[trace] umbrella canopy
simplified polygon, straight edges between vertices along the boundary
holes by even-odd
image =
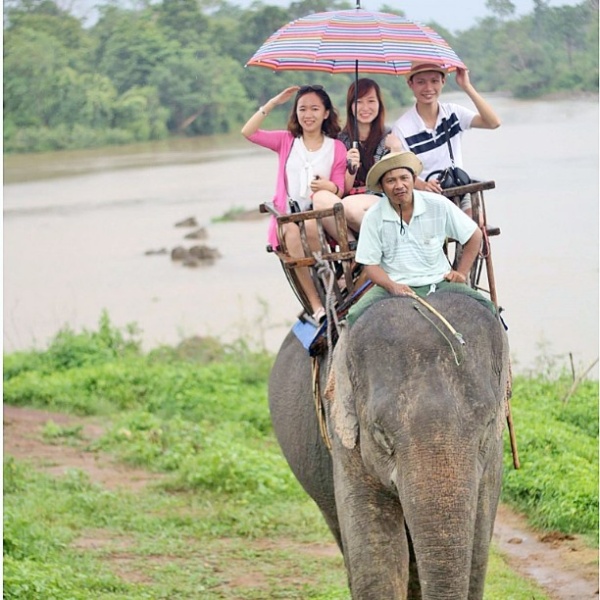
[[[271,35],[249,60],[246,66],[260,66],[278,70],[307,70],[334,73],[358,72],[359,65],[362,72],[399,75],[410,72],[413,62],[434,63],[450,71],[466,67],[443,38],[428,26],[417,23],[401,16],[357,9],[317,13],[290,22]]]

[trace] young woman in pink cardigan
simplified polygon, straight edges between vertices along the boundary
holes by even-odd
[[[242,129],[242,134],[253,143],[277,152],[279,156],[279,163],[276,187],[272,205],[282,214],[312,209],[312,197],[319,190],[328,190],[339,197],[343,195],[346,166],[346,149],[343,143],[336,139],[340,131],[338,116],[329,96],[321,86],[293,86],[285,89],[262,106],[248,121]],[[277,106],[287,102],[295,95],[294,103],[286,129],[271,131],[260,129],[263,119]],[[312,308],[314,321],[320,322],[326,313],[307,268],[297,269],[299,280]],[[292,223],[283,226],[284,241],[291,256],[304,256],[299,227]],[[320,247],[315,222],[310,220],[307,224],[307,233],[310,247],[317,251]],[[270,218],[268,240],[273,247],[279,246],[275,217]]]

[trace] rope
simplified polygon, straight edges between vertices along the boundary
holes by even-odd
[[[329,262],[323,259],[320,252],[314,252],[316,274],[321,281],[325,290],[325,310],[327,322],[327,347],[328,351],[326,373],[330,373],[333,348],[332,337],[334,325],[339,338],[340,323],[338,319],[335,302],[334,286],[335,282],[335,273]],[[312,386],[314,403],[321,436],[326,447],[331,452],[332,447],[326,424],[325,410],[321,393],[320,384],[320,364],[317,356],[312,357]]]
[[[320,252],[314,252],[313,255],[316,261],[315,268],[317,275],[323,284],[325,291],[325,308],[327,323],[327,339],[328,355],[327,372],[329,372],[331,357],[333,349],[332,336],[334,325],[338,336],[340,326],[337,314],[335,300],[335,295],[333,290],[335,282],[335,273],[329,262],[323,259]]]
[[[331,443],[327,429],[325,416],[325,412],[322,400],[320,388],[320,366],[318,361],[318,357],[312,357],[312,382],[313,396],[315,404],[315,409],[319,426],[320,433],[325,445],[330,452],[332,448]]]

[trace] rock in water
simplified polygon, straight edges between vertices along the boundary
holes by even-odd
[[[194,245],[189,250],[190,255],[201,260],[212,260],[221,256],[219,251],[215,248],[211,248],[205,245]]]
[[[184,260],[189,257],[189,251],[185,248],[181,246],[177,246],[171,250],[171,259],[175,261]]]
[[[187,239],[191,239],[202,240],[207,238],[208,236],[206,229],[203,227],[200,228],[183,236]]]
[[[195,217],[189,217],[185,219],[176,223],[175,226],[178,227],[197,227],[198,225],[197,221],[196,221]]]

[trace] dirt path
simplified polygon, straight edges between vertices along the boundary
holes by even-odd
[[[524,518],[501,505],[495,524],[494,539],[497,546],[514,569],[541,585],[551,597],[557,600],[593,600],[598,598],[598,552],[585,546],[579,537],[554,534],[541,535],[528,527]],[[119,464],[105,454],[87,452],[76,446],[55,445],[44,442],[42,432],[46,423],[51,420],[62,427],[82,426],[81,435],[88,441],[100,437],[103,428],[93,419],[83,419],[61,414],[16,407],[4,406],[4,454],[32,462],[38,468],[56,476],[71,468],[80,469],[88,473],[91,480],[109,489],[125,488],[129,489],[142,487],[161,476]],[[323,551],[337,552],[335,544]]]

